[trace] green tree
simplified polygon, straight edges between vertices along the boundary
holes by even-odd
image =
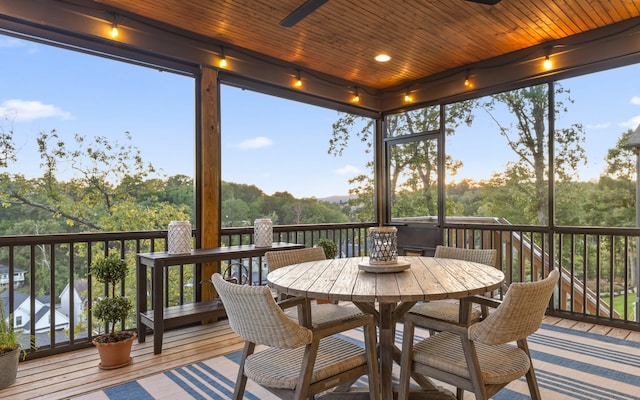
[[[479,216],[504,218],[512,224],[537,224],[536,215],[537,199],[533,198],[534,188],[534,184],[530,182],[528,184],[524,182],[522,176],[517,169],[512,168],[504,173],[494,175],[485,185],[483,190],[484,200],[478,210]]]
[[[594,198],[598,183],[592,181],[586,182],[570,181],[556,182],[556,187],[555,206],[555,220],[557,225],[574,226],[602,226],[601,223],[595,223],[589,212],[589,199]]]
[[[38,145],[42,174],[39,178],[28,179],[21,174],[2,172],[0,176],[0,194],[3,234],[22,234],[27,235],[68,232],[166,229],[169,220],[188,220],[194,205],[170,204],[163,193],[166,187],[162,180],[149,178],[154,171],[153,166],[143,162],[140,152],[129,144],[119,144],[117,140],[99,137],[90,140],[77,134],[74,140],[68,143],[61,140],[55,131],[39,134]],[[59,245],[52,249],[45,246],[37,247],[34,261],[28,247],[15,248],[13,255],[18,266],[28,266],[33,262],[37,268],[30,278],[36,280],[37,295],[50,295],[56,298],[71,279],[86,278],[88,269],[86,261],[87,251],[84,246],[72,245]],[[16,160],[17,156],[13,150],[13,132],[1,131],[0,152],[7,155],[4,160]],[[65,181],[57,179],[68,169],[75,171],[75,176]],[[49,257],[53,254],[56,258],[59,270],[52,274]],[[0,258],[7,258],[7,249],[3,249]],[[72,276],[69,269],[72,257],[76,260],[72,266]],[[54,288],[50,284],[50,276],[55,276]],[[133,271],[127,282],[135,282]],[[131,136],[125,133],[125,138],[130,141]],[[4,161],[0,166],[9,167]],[[93,251],[105,250],[97,247]]]
[[[161,181],[148,178],[156,171],[152,165],[143,161],[140,151],[129,143],[121,144],[115,139],[99,136],[90,139],[77,134],[70,144],[61,140],[57,132],[53,130],[48,133],[42,132],[37,139],[43,175],[39,178],[29,179],[20,174],[1,173],[0,185],[3,189],[1,197],[4,206],[18,206],[36,209],[51,217],[63,220],[68,227],[79,227],[83,231],[92,231],[165,228],[169,220],[188,219],[193,207],[183,203],[177,206],[164,202],[166,185]],[[75,172],[75,176],[66,181],[57,180],[68,167]],[[4,135],[5,143],[11,143],[9,135]],[[125,132],[125,139],[131,142],[131,135]]]
[[[193,178],[183,175],[169,176],[159,194],[158,195],[160,200],[172,204],[181,206],[182,205],[193,211],[195,201],[194,182]]]
[[[604,171],[597,183],[595,190],[588,192],[584,206],[589,217],[588,224],[595,226],[609,226],[632,227],[636,226],[635,204],[636,168],[636,150],[625,146],[633,131],[630,129],[622,133],[615,146],[607,151],[605,158],[606,166]]]
[[[392,205],[399,207],[394,211],[398,213],[407,207],[420,207],[420,211],[429,215],[436,211],[435,181],[437,176],[437,144],[435,140],[426,140],[421,138],[413,142],[397,145],[388,153],[389,169],[389,183]],[[419,133],[436,132],[440,129],[440,106],[433,106],[386,116],[386,137],[416,137]],[[358,140],[367,143],[367,153],[371,153],[373,149],[375,128],[375,120],[348,114],[340,114],[340,118],[333,124],[333,133],[329,145],[328,154],[341,155],[351,140]],[[374,164],[373,160],[366,164],[369,172],[355,177],[349,181],[351,187],[349,193],[353,198],[350,202],[361,221],[372,221],[375,217],[373,211]],[[473,120],[472,112],[475,101],[471,100],[446,106],[444,131],[446,135],[452,135],[460,124],[471,124]],[[445,160],[445,166],[453,175],[462,166],[462,162],[447,156]],[[401,177],[406,177],[406,187],[399,188]],[[401,199],[394,198],[399,194]]]
[[[594,189],[589,192],[583,193],[585,200],[583,201],[585,212],[588,217],[586,221],[586,225],[598,226],[621,227],[633,227],[636,225],[635,220],[635,181],[631,181],[625,178],[616,179],[606,176],[601,176]]]
[[[548,221],[548,201],[547,184],[549,177],[547,154],[549,135],[546,128],[549,117],[549,90],[554,89],[554,113],[557,120],[561,113],[567,112],[568,104],[573,102],[569,95],[569,90],[565,90],[561,85],[557,83],[553,85],[539,85],[492,95],[482,106],[498,126],[501,135],[506,139],[508,147],[518,155],[518,161],[509,163],[505,171],[494,178],[511,185],[513,190],[521,191],[524,197],[512,192],[510,197],[524,199],[524,208],[536,214],[536,224],[546,225]],[[582,124],[574,123],[565,128],[555,129],[555,166],[554,175],[559,181],[568,180],[576,174],[579,163],[586,163],[585,153],[582,145],[585,133]],[[505,106],[511,119],[500,115],[496,112],[499,105]],[[533,200],[535,204],[529,204]]]
[[[245,226],[253,221],[250,216],[250,207],[245,201],[235,198],[229,198],[224,200],[223,199],[221,206],[223,222],[223,226]]]
[[[339,113],[339,119],[332,124],[332,136],[329,142],[329,146],[328,153],[337,157],[341,156],[354,136],[356,137],[352,140],[359,140],[366,144],[365,153],[371,155],[373,150],[373,140],[375,133],[375,120],[368,118],[346,113]],[[349,207],[346,208],[352,221],[369,221],[374,220],[374,185],[373,172],[374,164],[372,159],[365,164],[367,169],[371,172],[360,174],[348,180],[350,186],[349,191],[350,198],[348,202]]]
[[[2,126],[0,124],[0,168],[6,168],[9,162],[16,162],[15,145],[13,139],[13,130],[7,130]]]
[[[626,147],[627,142],[633,133],[633,130],[629,129],[625,132],[624,132],[618,140],[615,147],[608,150],[605,159],[607,165],[604,174],[612,178],[625,179],[629,181],[632,181],[636,179],[636,166],[637,154],[635,149]]]
[[[479,209],[484,198],[483,194],[484,192],[482,184],[469,179],[464,179],[457,183],[448,184],[446,192],[447,193],[446,216],[480,216]]]

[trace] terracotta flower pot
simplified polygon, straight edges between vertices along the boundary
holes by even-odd
[[[21,349],[19,347],[14,350],[4,353],[0,357],[0,390],[12,384],[16,381],[19,358]]]
[[[132,359],[130,355],[133,342],[137,337],[137,333],[133,331],[126,331],[122,333],[128,334],[131,336],[123,340],[112,342],[101,342],[101,338],[108,335],[99,336],[93,339],[92,343],[97,347],[101,361],[98,368],[105,369],[114,369],[126,366],[132,363]]]

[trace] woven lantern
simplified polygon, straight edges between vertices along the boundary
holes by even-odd
[[[370,252],[369,257],[369,263],[373,265],[379,264],[377,265],[397,264],[397,227],[371,227],[369,230]]]
[[[256,219],[254,222],[254,239],[255,247],[271,247],[273,242],[273,227],[271,219]]]
[[[189,221],[170,221],[168,229],[168,253],[173,254],[181,254],[190,253],[192,248],[192,229]]]

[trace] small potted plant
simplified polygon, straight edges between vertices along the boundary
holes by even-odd
[[[100,355],[101,362],[99,366],[102,369],[112,369],[129,365],[132,361],[130,354],[133,341],[137,336],[136,331],[116,331],[116,323],[125,321],[133,307],[131,299],[116,294],[117,284],[125,278],[128,268],[126,262],[115,254],[111,254],[106,257],[98,257],[92,264],[90,272],[98,282],[106,284],[110,296],[97,299],[92,309],[94,316],[109,326],[108,333],[95,337],[92,342],[97,348]]]
[[[335,242],[327,238],[323,238],[318,241],[317,246],[321,247],[324,249],[325,257],[328,259],[332,259],[336,257],[338,253],[338,248]]]
[[[22,347],[20,340],[22,332],[14,329],[10,321],[13,317],[10,313],[8,318],[4,308],[4,302],[0,298],[0,389],[4,388],[12,384],[16,381],[18,366],[20,354],[26,356],[26,351]]]

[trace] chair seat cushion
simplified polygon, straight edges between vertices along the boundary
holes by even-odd
[[[263,386],[284,389],[295,389],[299,376],[305,348],[301,347],[294,349],[287,349],[269,348],[247,357],[245,365],[245,373],[248,378]],[[365,351],[362,347],[334,336],[321,339],[314,371],[311,379],[311,383],[317,382],[354,368],[365,365],[367,361]]]
[[[345,305],[329,303],[323,304],[314,304],[311,308],[311,314],[312,326],[315,327],[321,326],[328,323],[345,320],[363,315],[363,313],[356,307],[352,305]],[[286,313],[289,317],[298,322],[297,308],[287,309]]]
[[[451,322],[459,322],[459,300],[438,300],[428,302],[418,303],[411,308],[409,312],[412,313],[422,315],[431,318],[433,318]],[[471,314],[470,321],[477,321],[481,319],[482,313],[481,309],[478,305],[474,304],[471,309]]]
[[[530,359],[524,351],[512,345],[508,344],[490,346],[476,342],[475,346],[480,366],[485,384],[501,384],[510,382],[517,379],[526,374],[531,366]],[[442,332],[425,339],[414,345],[413,358],[415,362],[435,368],[469,379],[470,375],[463,350],[460,336],[447,332]]]

